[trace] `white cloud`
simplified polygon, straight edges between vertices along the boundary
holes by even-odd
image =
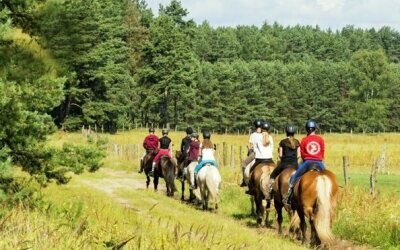
[[[213,26],[261,25],[266,21],[269,23],[277,22],[285,26],[292,26],[297,24],[304,25],[317,25],[324,28],[340,29],[347,25],[351,25],[362,28],[374,28],[378,29],[385,25],[400,31],[400,0],[181,0],[181,5],[189,11],[188,18],[192,18],[195,22],[199,24],[206,20]],[[169,4],[171,0],[147,0],[148,5],[152,8],[154,13],[158,13],[158,7],[160,3],[165,6]]]

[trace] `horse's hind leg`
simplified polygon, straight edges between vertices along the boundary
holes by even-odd
[[[282,208],[283,208],[281,204],[277,204],[277,202],[274,202],[274,205],[277,212],[277,217],[278,229],[278,233],[281,234],[282,234],[282,221],[283,223]]]
[[[181,181],[181,200],[184,201],[184,196],[185,186],[185,182],[183,181]]]
[[[155,191],[157,191],[159,178],[156,176],[155,176],[153,180],[154,188]]]
[[[148,176],[146,176],[147,180],[146,181],[146,188],[148,189],[150,182],[150,177]]]

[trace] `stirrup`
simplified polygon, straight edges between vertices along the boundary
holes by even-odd
[[[240,185],[240,187],[244,187],[247,186],[247,185],[243,179],[242,182]]]

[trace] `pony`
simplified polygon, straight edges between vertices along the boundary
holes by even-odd
[[[268,226],[268,222],[269,212],[271,203],[271,199],[266,201],[266,207],[263,206],[263,202],[265,198],[269,191],[268,187],[269,179],[271,173],[277,165],[275,163],[261,162],[255,166],[251,173],[248,186],[254,196],[254,199],[256,210],[257,225],[260,227],[265,219],[265,226],[269,227]]]
[[[282,209],[284,208],[288,213],[290,221],[296,211],[289,206],[284,203],[283,200],[288,191],[290,178],[295,172],[296,168],[288,165],[275,179],[275,181],[272,187],[273,191],[272,193],[274,201],[274,206],[277,213],[278,233],[282,235],[282,221],[283,223]],[[295,228],[292,224],[289,230],[289,234],[296,233],[298,239],[300,237],[300,233],[299,228]]]
[[[203,210],[208,210],[208,206],[210,195],[215,206],[215,209],[218,209],[218,205],[220,198],[219,194],[221,187],[221,176],[219,172],[217,167],[207,163],[198,171],[196,179],[198,188],[200,189],[201,198],[202,206]]]
[[[296,209],[298,217],[298,219],[293,216],[292,219],[293,224],[299,220],[302,237],[302,243],[306,242],[306,229],[307,225],[305,220],[306,216],[309,220],[311,231],[311,238],[310,242],[312,246],[321,246],[329,247],[333,243],[332,224],[335,216],[338,190],[338,183],[335,174],[328,170],[316,170],[315,167],[310,171],[306,172],[294,186],[292,203],[292,208]]]
[[[157,190],[158,186],[159,178],[164,178],[166,184],[167,196],[173,196],[175,191],[176,191],[175,181],[176,171],[176,165],[175,161],[171,158],[167,156],[162,156],[159,162],[156,166],[154,173],[153,181],[154,185],[154,189]],[[147,178],[146,185],[148,189],[148,187],[150,182],[150,178],[149,173],[151,170],[151,164],[152,162],[150,160],[150,164],[145,165],[145,173]]]
[[[176,151],[175,153],[175,157],[177,160],[177,164],[178,172],[184,177],[180,178],[181,184],[181,200],[184,201],[185,181],[185,179],[188,183],[190,187],[192,185],[195,183],[191,183],[190,176],[190,171],[194,171],[194,169],[197,163],[195,165],[193,162],[192,166],[190,163],[186,168],[185,166],[187,163],[187,161],[181,159],[182,152],[180,151]],[[192,189],[189,189],[189,200],[190,202],[195,200],[195,196]]]

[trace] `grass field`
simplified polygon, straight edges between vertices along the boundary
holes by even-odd
[[[104,169],[92,174],[87,173],[74,177],[68,185],[62,186],[53,185],[41,191],[47,201],[40,209],[30,210],[23,208],[9,210],[2,209],[0,222],[3,238],[0,242],[0,249],[102,249],[115,247],[129,240],[124,249],[299,249],[304,248],[299,243],[277,235],[275,230],[259,229],[255,228],[255,219],[249,216],[250,204],[244,190],[238,186],[241,176],[239,161],[246,153],[243,149],[241,158],[238,154],[240,146],[245,147],[248,135],[213,135],[212,139],[218,146],[219,163],[223,163],[222,152],[224,142],[230,150],[233,145],[235,151],[234,166],[231,166],[231,155],[229,149],[227,155],[228,165],[220,167],[223,180],[222,199],[218,213],[203,212],[195,207],[179,201],[179,194],[175,194],[175,199],[167,198],[164,193],[140,188],[127,188],[122,185],[125,181],[129,187],[133,178],[144,182],[144,176],[137,174],[139,156],[144,152],[138,149],[115,152],[116,145],[140,145],[148,131],[138,130],[114,135],[98,135],[109,142],[108,157],[104,161]],[[334,134],[324,134],[327,146],[325,164],[336,173],[343,187],[342,157],[348,154],[350,163],[350,185],[341,189],[334,230],[336,237],[383,249],[400,249],[400,201],[399,197],[400,166],[400,135],[396,134],[364,135]],[[372,163],[380,154],[385,146],[390,174],[378,174],[377,188],[378,194],[374,197],[369,194],[369,179]],[[87,139],[80,134],[57,133],[50,138],[53,145],[60,146],[65,141],[72,141],[76,143],[86,143]],[[101,183],[106,187],[106,179],[121,183],[111,192],[101,192]],[[171,132],[174,148],[178,148],[184,134],[180,132]],[[100,189],[90,188],[86,183],[98,183]],[[111,178],[108,169],[122,174]],[[276,146],[283,135],[273,135]]]

